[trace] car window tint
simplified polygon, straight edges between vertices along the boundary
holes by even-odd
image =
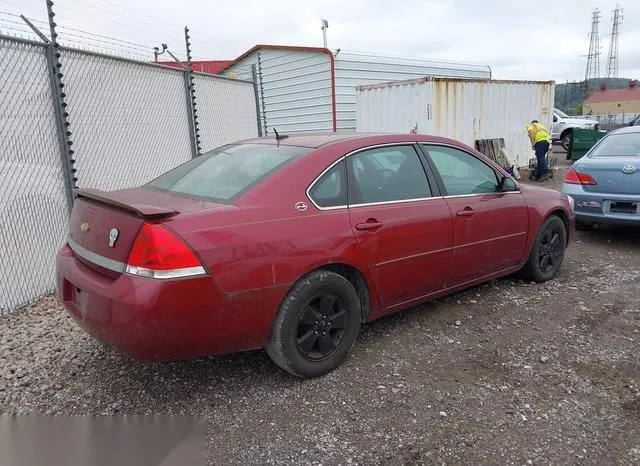
[[[303,147],[254,144],[241,144],[222,147],[206,153],[181,165],[148,183],[146,187],[153,189],[191,196],[201,197],[221,201],[229,200],[240,193],[248,189],[265,176],[292,159],[311,151]]]
[[[365,150],[347,158],[351,174],[354,178],[353,189],[350,189],[349,200],[350,205],[418,199],[430,197],[431,193],[426,175],[423,167],[416,152],[412,146],[394,146]]]
[[[324,174],[313,186],[309,192],[310,198],[320,207],[327,208],[325,207],[347,206],[346,179],[345,161],[341,161]]]
[[[461,195],[485,193],[490,193],[498,191],[498,179],[494,170],[489,166],[477,158],[463,151],[451,147],[441,146],[432,146],[426,145],[422,146],[427,150],[430,157],[443,182],[448,195]]]
[[[630,133],[612,133],[602,139],[598,144],[594,146],[589,155],[592,157],[609,157],[622,156],[631,157],[640,156],[640,133],[634,132]]]

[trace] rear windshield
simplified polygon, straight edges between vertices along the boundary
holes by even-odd
[[[220,201],[227,201],[251,188],[255,183],[287,162],[310,151],[307,147],[285,146],[254,144],[241,144],[225,146],[208,152],[168,172],[147,184],[146,188]]]
[[[621,156],[631,157],[636,156],[640,156],[640,132],[636,132],[634,133],[625,133],[611,134],[603,138],[593,149],[589,156],[596,157]]]

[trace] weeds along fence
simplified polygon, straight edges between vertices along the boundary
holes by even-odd
[[[188,160],[226,143],[258,135],[255,86],[252,82],[193,72],[188,67],[179,69],[97,53],[62,47],[54,40],[57,36],[52,26],[50,40],[41,33],[41,42],[0,35],[0,254],[0,316],[24,306],[55,290],[55,255],[66,239],[68,222],[76,188],[120,189],[139,185]]]

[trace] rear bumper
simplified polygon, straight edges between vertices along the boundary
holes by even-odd
[[[573,198],[575,202],[575,212],[576,220],[584,222],[616,224],[625,225],[640,225],[640,195],[628,195],[618,194],[596,193],[585,191],[582,186],[570,184],[563,184],[562,191]],[[638,207],[635,213],[620,213],[611,211],[612,204],[617,202],[629,202],[636,203]]]
[[[84,330],[96,339],[124,354],[136,359],[148,361],[171,361],[259,348],[264,346],[269,330],[269,315],[262,318],[252,318],[251,313],[239,315],[235,306],[228,296],[218,291],[212,278],[208,276],[195,278],[158,281],[124,274],[115,279],[100,274],[77,261],[69,247],[65,246],[59,251],[56,261],[57,287],[58,295],[66,310]]]

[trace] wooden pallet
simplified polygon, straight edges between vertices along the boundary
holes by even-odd
[[[501,166],[506,168],[512,166],[505,157],[502,150],[506,149],[504,138],[497,138],[495,139],[480,139],[475,141],[475,148],[477,150],[497,163]]]

